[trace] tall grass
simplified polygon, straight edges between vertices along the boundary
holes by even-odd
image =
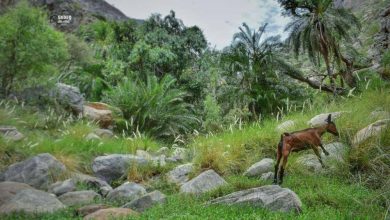
[[[296,123],[289,131],[299,130],[309,127],[308,121],[317,114],[331,112],[342,111],[346,111],[340,118],[336,119],[336,124],[340,132],[341,136],[338,140],[330,134],[326,134],[323,138],[324,144],[336,141],[340,141],[351,147],[350,154],[348,154],[349,170],[370,171],[368,175],[375,175],[373,170],[386,170],[385,175],[389,178],[388,169],[389,156],[390,150],[387,148],[389,140],[388,132],[384,132],[381,137],[372,138],[357,146],[351,146],[351,140],[358,131],[379,119],[372,116],[372,112],[376,110],[386,111],[390,112],[390,98],[388,89],[379,91],[368,91],[358,96],[335,101],[323,99],[316,100],[314,103],[306,104],[307,108],[299,112],[290,112],[284,115],[282,119],[278,122],[275,118],[267,118],[259,122],[243,126],[242,128],[237,128],[230,129],[218,134],[198,137],[189,145],[196,152],[194,160],[199,170],[211,168],[222,174],[228,174],[241,173],[252,164],[266,157],[274,158],[276,147],[280,137],[280,133],[276,129],[277,125],[283,121],[292,120]],[[377,184],[383,184],[384,177],[378,173],[376,180],[381,179]]]

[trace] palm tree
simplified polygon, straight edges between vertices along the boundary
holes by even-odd
[[[246,83],[251,89],[250,81],[254,79],[255,83],[262,79],[258,76],[264,75],[272,66],[271,62],[272,58],[272,50],[276,45],[280,44],[279,36],[263,39],[263,35],[265,34],[266,28],[268,24],[261,25],[257,30],[251,30],[246,23],[243,23],[242,27],[239,27],[240,32],[234,34],[233,39],[232,49],[235,53],[235,58],[234,56],[235,64],[242,69],[244,87]]]
[[[309,57],[315,64],[319,64],[320,57],[322,57],[325,63],[328,75],[334,95],[337,93],[333,74],[331,66],[331,62],[340,63],[343,57],[340,51],[340,44],[342,40],[346,40],[351,41],[351,30],[354,26],[360,28],[360,24],[357,18],[348,10],[341,8],[335,8],[332,0],[305,0],[293,6],[301,10],[294,9],[294,20],[287,26],[286,30],[290,31],[290,35],[287,41],[293,48],[293,49],[297,56],[302,51],[307,53]]]
[[[257,111],[256,108],[260,108],[264,109],[268,106],[271,106],[269,99],[273,99],[275,96],[274,90],[270,88],[271,84],[270,79],[275,76],[273,71],[273,51],[280,43],[280,36],[264,38],[265,32],[268,24],[261,25],[258,29],[252,29],[245,23],[243,23],[242,27],[238,27],[240,31],[233,36],[233,43],[225,52],[225,60],[230,64],[233,73],[240,73],[241,82],[240,83],[241,89],[248,98],[249,96],[251,100],[248,104],[248,107],[256,119],[257,115]],[[262,105],[259,103],[267,103],[269,104]]]

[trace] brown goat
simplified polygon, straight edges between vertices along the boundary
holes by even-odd
[[[328,117],[326,120],[327,124],[319,127],[314,128],[310,128],[303,130],[290,133],[285,133],[281,135],[281,139],[278,145],[277,154],[277,161],[275,167],[274,184],[283,184],[283,177],[289,154],[292,152],[296,152],[312,148],[318,158],[322,166],[324,167],[319,150],[320,146],[322,150],[328,157],[329,154],[324,148],[321,141],[321,136],[326,132],[332,133],[336,136],[339,136],[335,123],[331,121],[331,113]],[[280,162],[283,157],[282,165],[279,169]],[[279,176],[279,183],[278,180],[278,171],[280,171]]]

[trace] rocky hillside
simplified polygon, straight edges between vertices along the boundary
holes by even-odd
[[[49,12],[49,17],[60,15],[72,15],[72,20],[70,24],[60,24],[53,22],[58,29],[65,31],[72,31],[76,29],[80,24],[88,23],[92,21],[97,19],[116,20],[125,20],[130,19],[118,9],[110,4],[103,0],[28,0],[33,6],[46,8]],[[0,13],[5,10],[10,6],[14,5],[20,0],[6,0],[4,1],[0,1]],[[140,20],[135,20],[137,22],[143,22]]]

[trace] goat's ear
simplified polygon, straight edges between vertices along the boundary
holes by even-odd
[[[331,123],[331,114],[329,114],[326,120],[326,122]]]

